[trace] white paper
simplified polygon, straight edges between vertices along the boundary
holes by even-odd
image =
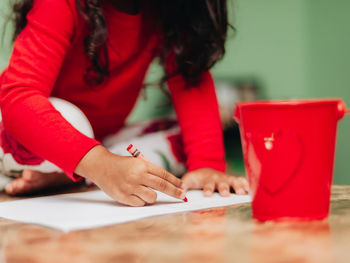
[[[241,196],[232,194],[228,197],[222,197],[217,193],[208,198],[203,196],[203,192],[194,190],[187,193],[188,203],[183,202],[158,192],[157,202],[155,204],[142,207],[134,207],[124,206],[114,201],[103,192],[99,190],[97,191],[41,197],[0,203],[0,217],[26,223],[38,224],[58,229],[66,232],[75,230],[92,228],[132,221],[147,217],[191,211],[199,210],[216,207],[220,207],[250,202],[251,198],[248,196]]]

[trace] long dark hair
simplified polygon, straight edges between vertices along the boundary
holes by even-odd
[[[167,56],[173,53],[176,64],[176,71],[165,75],[164,81],[171,75],[180,74],[188,81],[192,84],[197,85],[202,72],[210,69],[216,62],[222,58],[225,52],[225,43],[229,26],[227,15],[227,5],[226,0],[174,0],[170,1],[160,0],[144,0],[143,5],[158,28],[160,33],[163,45],[159,55],[163,63]],[[108,34],[102,4],[104,0],[76,0],[77,5],[90,27],[90,31],[85,38],[85,52],[89,59],[91,66],[88,67],[84,78],[87,83],[100,84],[109,73],[108,68],[108,55],[106,45],[106,40]],[[32,7],[34,0],[19,0],[13,5],[15,28],[13,40],[15,39],[27,24],[26,16]]]

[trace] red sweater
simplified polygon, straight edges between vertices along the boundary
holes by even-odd
[[[133,108],[143,83],[148,68],[153,59],[159,46],[159,39],[156,34],[144,34],[142,15],[130,15],[116,11],[110,6],[105,7],[105,12],[109,34],[107,43],[110,61],[110,74],[103,83],[97,86],[87,86],[82,78],[89,63],[84,51],[83,40],[86,33],[87,22],[80,15],[74,0],[35,0],[34,5],[27,17],[28,23],[15,42],[9,65],[2,75],[0,99],[4,127],[8,134],[30,151],[62,168],[73,180],[75,168],[84,155],[106,135],[117,132],[124,124],[127,117]],[[189,171],[207,166],[224,172],[225,166],[222,133],[213,81],[209,72],[204,72],[201,78],[199,87],[186,88],[186,83],[180,75],[168,80],[168,85],[181,129],[187,157],[187,164]],[[83,111],[92,125],[97,140],[87,137],[71,126],[49,102],[48,96],[58,97],[73,103]]]

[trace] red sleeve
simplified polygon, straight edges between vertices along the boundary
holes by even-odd
[[[54,109],[48,99],[56,80],[68,48],[72,39],[76,21],[76,12],[74,0],[35,0],[33,7],[27,16],[28,23],[15,42],[9,66],[2,77],[0,99],[3,122],[6,131],[17,141],[32,152],[45,159],[50,161],[58,166],[70,177],[74,180],[80,178],[73,175],[76,166],[83,156],[93,147],[100,143],[93,139],[89,138],[78,131],[63,118],[59,112]]]
[[[189,171],[201,168],[212,168],[216,170],[224,172],[226,167],[222,128],[219,113],[217,100],[213,80],[210,72],[204,72],[200,79],[199,87],[189,87],[183,77],[179,75],[173,77],[168,80],[168,86],[171,93],[173,102],[177,115],[179,124],[181,128],[187,159],[187,166]],[[168,64],[168,71],[173,71],[169,68],[174,67]]]

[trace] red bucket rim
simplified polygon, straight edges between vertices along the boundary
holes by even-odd
[[[344,101],[340,98],[326,98],[324,99],[296,99],[276,100],[255,101],[245,102],[239,102],[235,105],[239,107],[244,106],[295,106],[303,106],[312,105],[333,104],[337,104]]]

